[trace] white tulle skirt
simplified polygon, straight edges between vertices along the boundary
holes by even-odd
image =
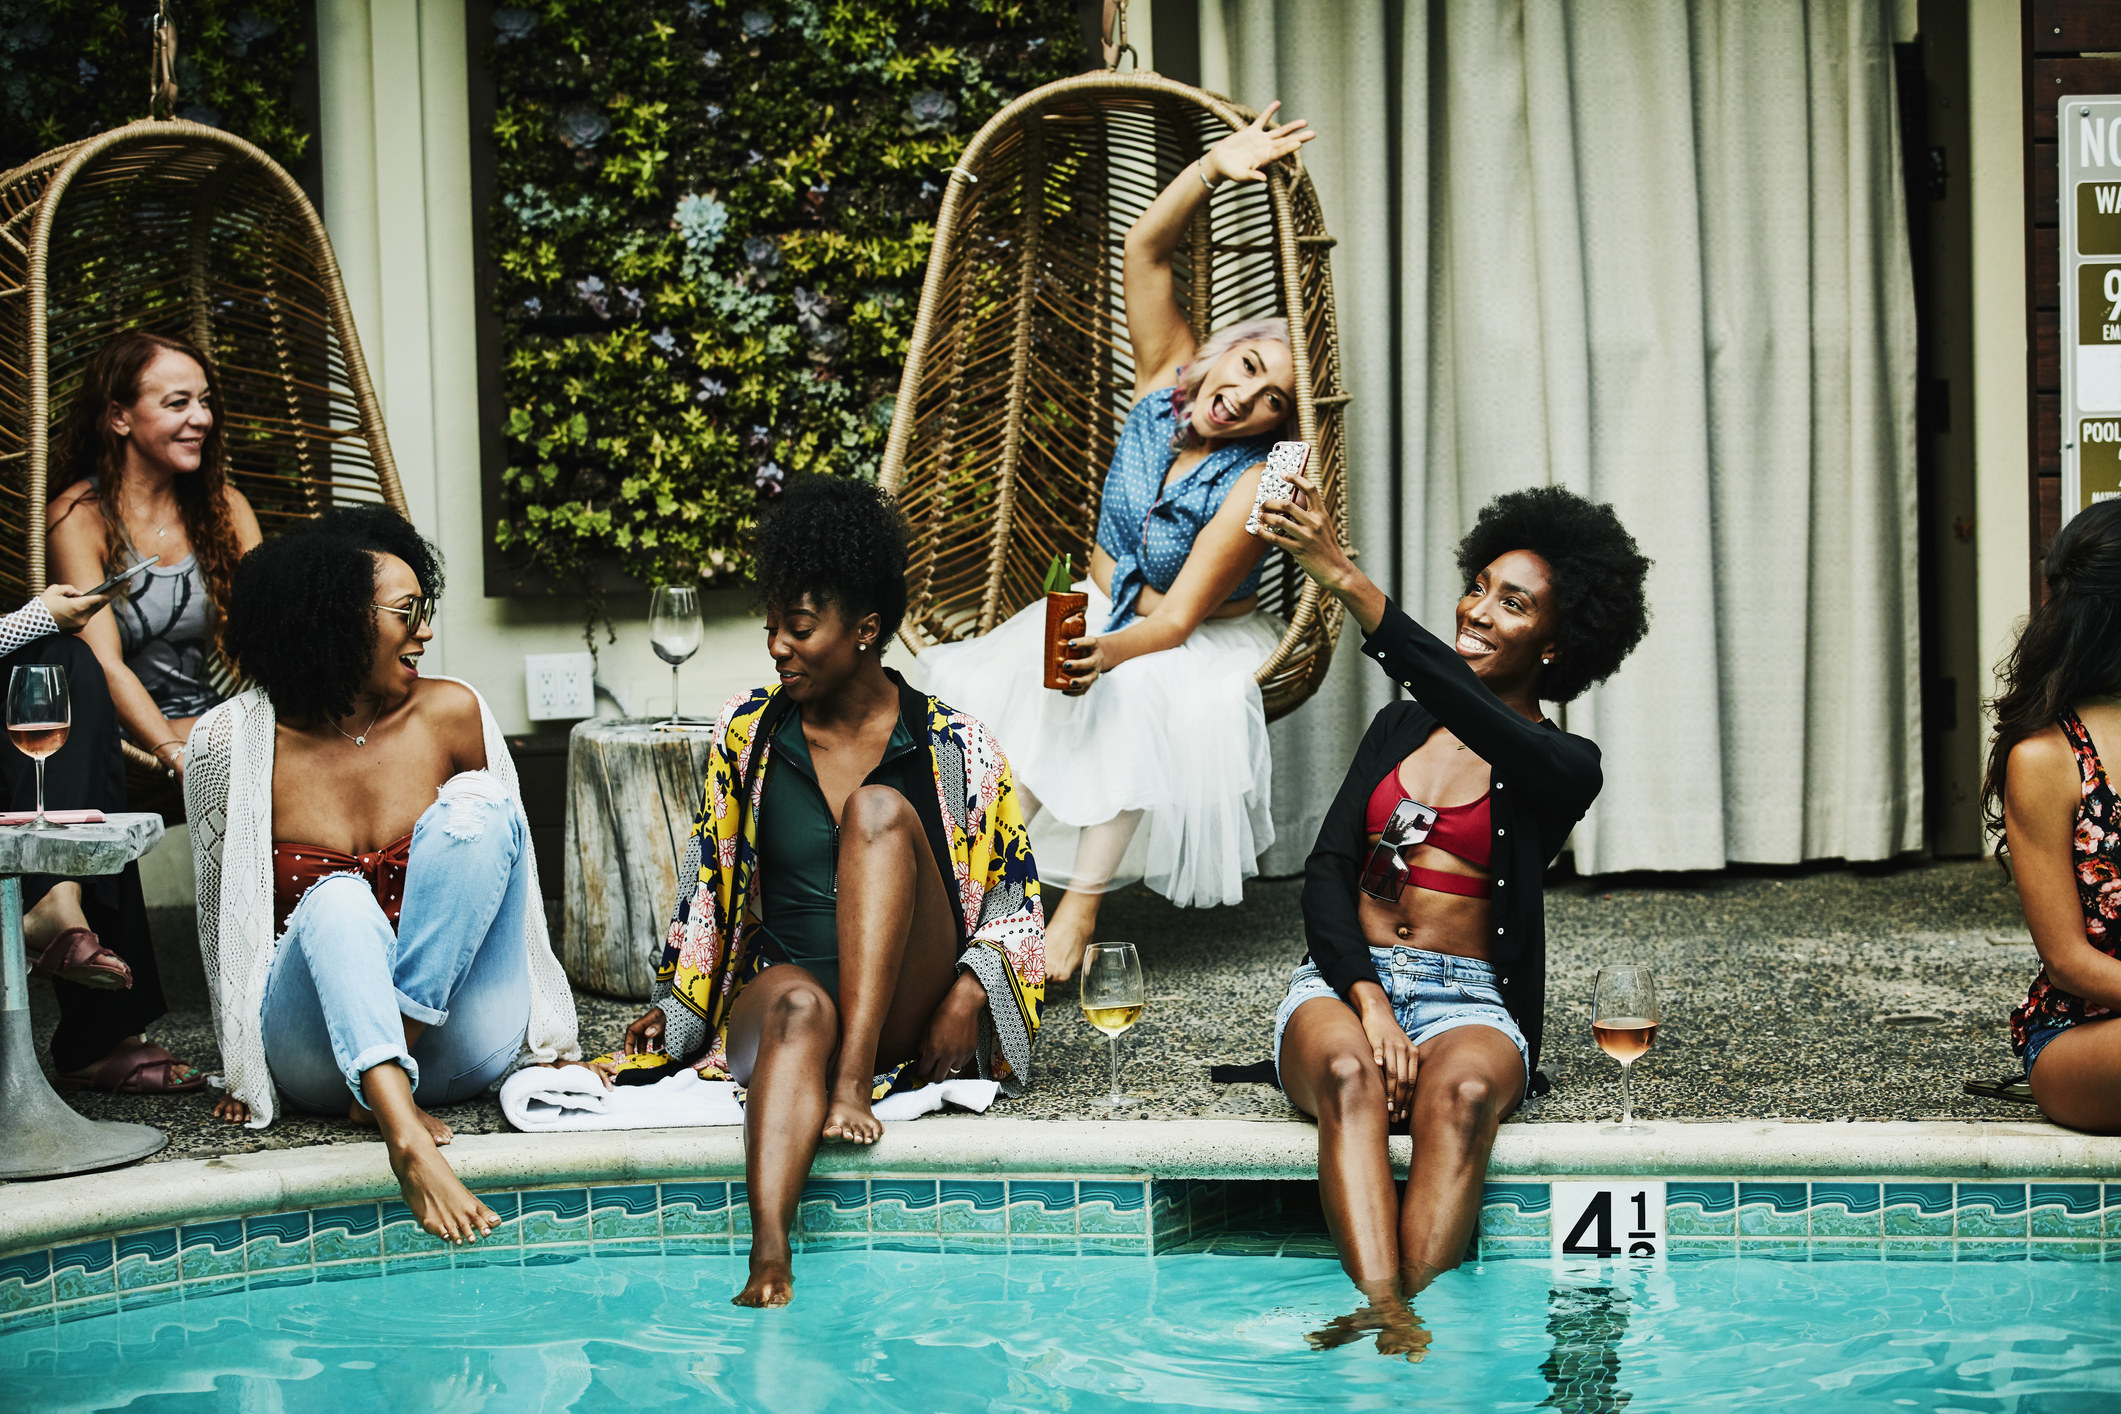
[[[1283,635],[1283,622],[1263,612],[1205,622],[1179,647],[1133,659],[1106,673],[1080,698],[1043,687],[1044,602],[1040,599],[980,638],[925,649],[906,670],[910,680],[942,701],[985,722],[998,736],[1018,784],[1043,807],[1030,824],[1031,841],[1042,882],[1064,889],[1114,888],[1139,880],[1181,907],[1237,904],[1262,852],[1272,844],[1270,750],[1262,699],[1253,675]],[[1116,866],[1111,859],[1115,819],[1139,811],[1139,823]],[[1090,595],[1086,621],[1095,628],[1110,615],[1109,600],[1086,581],[1074,587]]]

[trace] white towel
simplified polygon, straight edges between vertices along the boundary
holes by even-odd
[[[744,1115],[733,1082],[704,1080],[693,1070],[685,1067],[649,1086],[607,1086],[599,1075],[585,1068],[532,1066],[517,1071],[503,1083],[499,1098],[504,1115],[515,1128],[527,1132],[546,1132],[683,1127],[741,1124]]]
[[[517,1071],[502,1084],[499,1099],[505,1117],[518,1131],[541,1132],[739,1125],[744,1117],[734,1082],[705,1080],[688,1067],[647,1086],[606,1086],[601,1077],[586,1068],[532,1066]],[[979,1113],[990,1107],[999,1091],[998,1081],[957,1078],[888,1096],[873,1107],[879,1121],[904,1122],[952,1105]]]

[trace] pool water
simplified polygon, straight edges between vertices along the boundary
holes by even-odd
[[[249,1410],[614,1410],[734,1408],[797,1414],[823,1410],[1406,1409],[1630,1411],[1783,1408],[1801,1399],[1830,1410],[2090,1411],[2121,1407],[2121,1267],[2067,1263],[1794,1262],[1713,1258],[1606,1273],[1514,1259],[1447,1274],[1418,1304],[1433,1340],[1424,1363],[1381,1355],[1372,1340],[1315,1352],[1304,1336],[1355,1305],[1355,1293],[1332,1261],[1221,1255],[1130,1257],[921,1254],[866,1250],[799,1254],[797,1304],[767,1313],[727,1305],[744,1272],[741,1257],[659,1255],[546,1260],[527,1266],[465,1267],[232,1291],[0,1336],[0,1385],[12,1409]]]

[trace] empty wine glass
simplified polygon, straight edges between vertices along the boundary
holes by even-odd
[[[1108,1037],[1111,1061],[1111,1084],[1105,1103],[1116,1108],[1136,1102],[1120,1090],[1120,1037],[1140,1020],[1146,999],[1144,978],[1137,950],[1131,942],[1091,943],[1082,962],[1081,1005],[1089,1023]]]
[[[1636,1125],[1632,1119],[1630,1082],[1633,1063],[1651,1049],[1661,1020],[1651,970],[1645,966],[1623,965],[1601,969],[1595,982],[1592,1030],[1598,1046],[1622,1065],[1622,1116],[1619,1125],[1602,1128],[1601,1133],[1641,1134],[1650,1132],[1650,1126]]]
[[[64,745],[70,732],[70,693],[66,669],[58,665],[24,665],[13,668],[8,688],[5,723],[12,743],[36,762],[36,807],[32,829],[45,829],[44,760]]]
[[[673,728],[680,726],[678,684],[679,666],[696,653],[701,644],[704,631],[697,588],[689,586],[661,586],[654,589],[651,604],[651,643],[657,655],[673,668],[673,699],[671,716],[665,726]]]

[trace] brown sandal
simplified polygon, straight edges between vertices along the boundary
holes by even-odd
[[[60,932],[30,965],[30,971],[35,974],[96,989],[125,990],[133,985],[133,976],[128,965],[114,953],[103,947],[97,934],[85,927],[73,927]]]
[[[97,1062],[82,1076],[61,1075],[55,1078],[58,1088],[68,1090],[92,1090],[116,1094],[175,1094],[196,1091],[205,1087],[207,1080],[205,1073],[178,1060],[159,1043],[144,1042],[115,1053]],[[182,1070],[195,1071],[190,1079],[179,1082],[173,1078]]]

